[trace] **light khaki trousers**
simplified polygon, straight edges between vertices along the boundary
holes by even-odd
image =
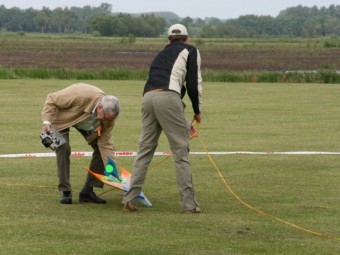
[[[142,130],[137,155],[133,167],[130,188],[123,199],[123,203],[129,202],[139,195],[142,190],[148,167],[153,157],[155,151],[158,145],[158,142],[161,132],[164,131],[169,143],[172,152],[176,170],[176,174],[177,184],[180,196],[181,210],[190,210],[196,208],[198,205],[195,198],[195,193],[193,185],[189,160],[189,129],[184,114],[183,104],[179,94],[175,92],[167,91],[159,91],[155,92],[151,91],[144,95],[142,103]]]

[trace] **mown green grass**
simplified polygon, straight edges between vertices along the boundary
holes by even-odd
[[[179,201],[172,161],[168,160],[149,172],[144,191],[153,204],[153,208],[141,207],[137,214],[124,214],[121,210],[122,191],[116,190],[103,195],[109,202],[105,205],[81,204],[77,203],[77,193],[84,183],[86,173],[83,169],[89,162],[91,158],[72,158],[72,182],[74,190],[74,205],[59,205],[59,194],[56,190],[57,179],[54,158],[40,158],[0,159],[0,226],[0,254],[216,254],[340,254],[340,241],[317,236],[259,214],[243,205],[230,193],[205,155],[192,155],[191,160],[194,181],[198,200],[203,211],[201,215],[184,215],[179,212]],[[339,124],[340,106],[339,99],[340,87],[336,85],[308,84],[248,84],[204,83],[203,123],[198,128],[209,151],[339,151]],[[246,203],[281,219],[309,230],[339,238],[340,212],[339,196],[340,192],[340,155],[238,155],[212,156],[224,179],[236,194]],[[0,117],[0,154],[40,152],[50,152],[40,144],[40,113],[46,94],[62,88],[75,81],[47,80],[0,80]],[[118,96],[122,105],[122,113],[112,134],[117,150],[136,151],[140,129],[140,105],[143,81],[89,81],[109,93]],[[71,142],[73,151],[89,151],[90,149],[76,131],[71,131]],[[117,163],[131,170],[133,157],[117,157]],[[204,151],[198,138],[191,142],[191,151]],[[169,151],[166,139],[162,135],[158,151]],[[187,119],[192,119],[192,110],[187,99]],[[162,158],[155,157],[153,164]]]

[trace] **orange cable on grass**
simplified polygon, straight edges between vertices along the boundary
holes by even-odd
[[[42,185],[25,184],[21,184],[17,183],[17,184],[4,183],[0,183],[0,186],[9,186],[24,187],[35,188],[39,188],[50,189],[50,190],[58,192],[59,191],[51,187]]]
[[[100,196],[101,196],[116,189],[117,188],[109,188],[109,189],[102,192],[97,195]]]
[[[200,139],[201,143],[208,158],[211,163],[214,167],[214,168],[229,192],[235,199],[246,207],[256,212],[265,217],[267,217],[275,220],[288,225],[302,231],[318,236],[324,238],[340,241],[340,238],[326,234],[321,233],[307,229],[298,225],[294,224],[282,219],[265,212],[247,203],[240,198],[233,190],[225,179],[214,161],[210,155],[204,142],[202,137],[199,132],[198,125],[197,123],[197,128],[198,136]]]

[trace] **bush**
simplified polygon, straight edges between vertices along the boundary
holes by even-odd
[[[101,35],[99,31],[93,31],[92,34],[93,37],[100,37]]]
[[[319,83],[340,84],[340,72],[332,70],[324,70],[316,72],[300,72],[296,71],[288,72],[230,72],[220,71],[204,70],[202,73],[203,81],[207,82],[252,83]],[[0,67],[0,79],[25,79],[29,78],[36,79],[65,79],[88,80],[146,80],[148,75],[148,70],[113,69],[104,69],[95,71],[91,70],[75,70],[64,68],[55,69],[41,68],[8,68]]]
[[[131,44],[135,43],[136,39],[136,38],[135,36],[130,34],[127,38],[123,37],[120,42],[121,44],[125,44],[126,43]]]
[[[24,31],[19,31],[16,33],[20,36],[25,36],[26,35]]]
[[[319,72],[320,78],[324,83],[340,83],[340,73],[335,71],[330,71],[324,70],[326,71],[321,71]]]

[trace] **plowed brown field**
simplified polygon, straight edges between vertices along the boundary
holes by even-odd
[[[31,37],[27,36],[17,37],[0,36],[0,66],[8,68],[63,68],[93,70],[112,68],[137,69],[147,69],[150,63],[159,50],[163,48],[166,42],[158,39],[154,41],[138,39],[134,44],[123,43],[116,39],[84,38],[42,37]],[[262,42],[232,42],[228,41],[208,42],[201,43],[197,46],[200,50],[202,57],[202,70],[228,71],[261,71],[312,70],[327,69],[340,70],[340,47],[326,48],[323,42],[293,42],[288,43],[280,42],[266,42],[262,40]]]

